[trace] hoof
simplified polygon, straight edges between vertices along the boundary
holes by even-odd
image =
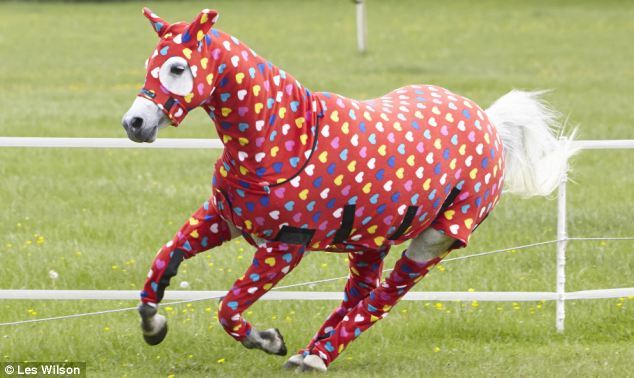
[[[283,364],[283,368],[291,370],[292,369],[296,369],[302,366],[304,358],[302,354],[296,354],[292,356]]]
[[[281,343],[281,345],[277,352],[276,352],[271,353],[277,355],[282,356],[286,356],[287,354],[287,349],[283,337],[277,328],[274,329],[274,330]]]
[[[305,357],[301,366],[297,368],[296,372],[310,372],[314,371],[323,373],[327,373],[327,367],[325,363],[319,356],[311,354]]]
[[[269,354],[284,356],[287,354],[287,349],[283,338],[278,329],[270,329],[263,331],[258,331],[253,329],[250,335],[245,339],[240,342],[248,349],[260,349]]]
[[[141,304],[138,309],[141,319],[141,326],[143,333],[143,337],[147,344],[152,345],[156,345],[162,342],[166,336],[168,331],[167,324],[167,319],[162,315],[157,314],[157,307],[147,304]]]
[[[153,346],[158,344],[162,342],[165,338],[167,334],[168,330],[167,323],[165,323],[163,327],[155,334],[150,335],[143,333],[143,337],[146,343]]]

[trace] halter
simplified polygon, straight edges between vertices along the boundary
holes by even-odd
[[[153,90],[143,87],[138,95],[139,96],[148,99],[156,104],[170,120],[171,124],[175,127],[177,127],[187,115],[190,110],[186,107],[168,91],[161,86],[159,94]]]

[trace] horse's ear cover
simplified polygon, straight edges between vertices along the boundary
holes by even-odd
[[[162,37],[169,28],[170,24],[154,13],[148,8],[144,7],[142,11],[143,15],[149,20],[153,28],[159,37]]]
[[[218,13],[216,10],[204,9],[199,14],[188,26],[183,33],[182,40],[185,43],[191,40],[195,43],[197,43],[203,39],[204,37],[218,20]]]

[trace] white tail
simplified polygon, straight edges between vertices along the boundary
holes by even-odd
[[[562,131],[562,126],[559,120],[559,115],[548,106],[541,98],[542,92],[528,92],[513,90],[499,99],[490,107],[485,112],[497,130],[504,146],[506,167],[505,172],[505,191],[527,197],[549,195],[557,188],[560,176],[567,170],[567,159],[576,152],[571,143],[574,137],[574,130],[564,144],[558,138]]]

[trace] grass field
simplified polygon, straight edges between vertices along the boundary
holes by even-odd
[[[575,125],[580,125],[580,139],[634,139],[634,47],[634,4],[626,1],[368,1],[369,53],[362,55],[355,53],[354,6],[350,1],[215,1],[205,2],[156,2],[149,5],[167,20],[190,19],[203,7],[216,7],[222,15],[218,27],[233,34],[314,90],[327,90],[366,99],[408,83],[435,83],[474,99],[484,107],[512,88],[555,89],[547,98]],[[210,193],[211,170],[219,151],[179,151],[0,149],[0,289],[140,289],[154,253]],[[634,297],[611,300],[568,302],[565,334],[554,332],[554,303],[448,303],[404,302],[352,346],[330,368],[333,376],[634,376]],[[119,123],[145,76],[143,63],[157,41],[139,10],[145,3],[0,3],[0,136],[55,136],[126,137]],[[136,312],[0,328],[0,361],[87,361],[89,376],[255,376],[292,375],[280,369],[283,359],[244,349],[225,334],[214,318],[215,303],[204,302],[163,308],[170,321],[170,334],[162,345],[148,348],[141,340]],[[632,151],[592,151],[574,158],[568,211],[571,236],[633,236],[634,178],[631,172]],[[529,250],[444,264],[420,284],[418,290],[449,291],[554,291],[555,251],[552,245]],[[468,249],[454,252],[454,256],[555,238],[556,204],[552,199],[523,200],[509,196],[505,198],[475,235]],[[634,287],[632,242],[572,242],[568,256],[567,290]],[[227,290],[249,265],[252,249],[241,240],[184,262],[171,290],[187,280],[193,290]],[[280,327],[291,351],[308,341],[335,302],[257,302],[248,317],[258,328]],[[133,306],[134,302],[104,301],[0,301],[0,322]],[[282,283],[286,284],[346,275],[345,255],[313,253]],[[165,130],[159,137],[215,137],[213,129],[203,111],[196,111],[177,129]],[[341,290],[343,281],[304,289]],[[390,267],[401,248],[396,248],[386,264]],[[50,269],[59,273],[57,280],[49,278]]]

